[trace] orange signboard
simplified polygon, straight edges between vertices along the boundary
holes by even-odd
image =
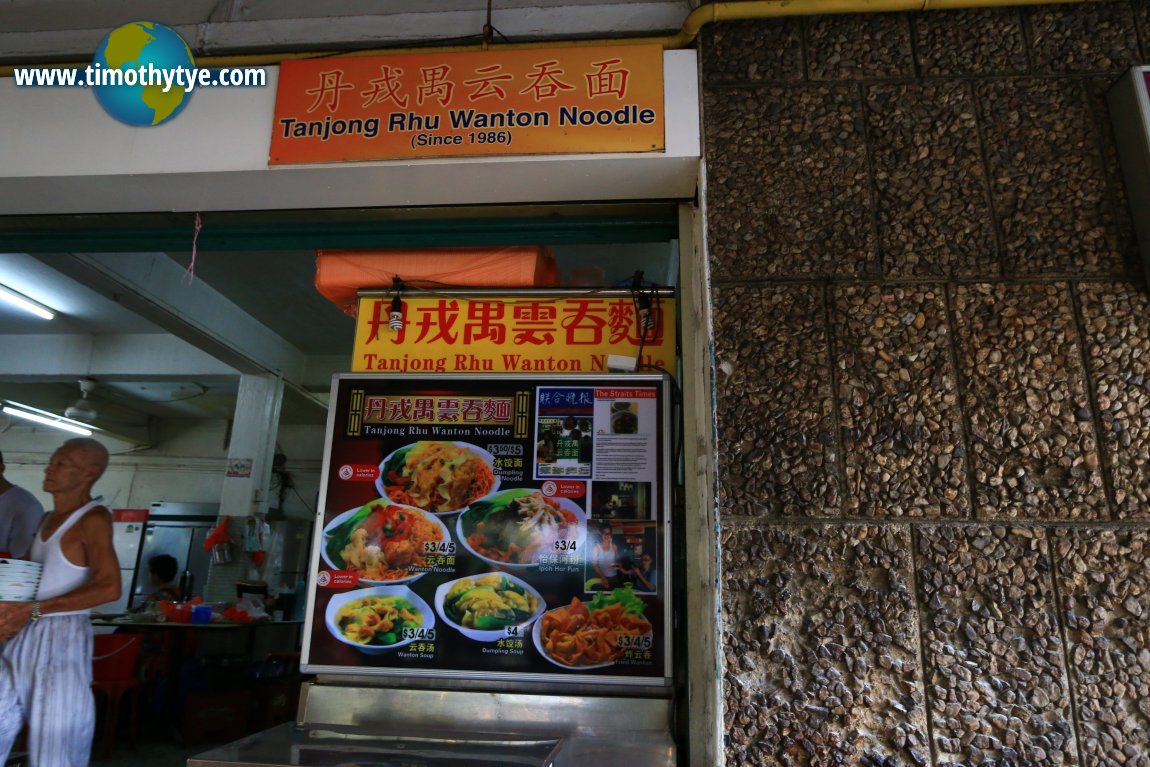
[[[664,116],[662,50],[658,44],[560,49],[550,48],[294,60],[281,63],[268,164],[283,164],[475,155],[561,153],[645,152],[664,148]]]
[[[506,372],[581,373],[608,372],[607,355],[634,357],[641,354],[640,364],[674,371],[675,363],[675,303],[670,290],[664,295],[656,294],[650,301],[650,324],[641,332],[636,317],[636,300],[629,295],[583,294],[568,297],[487,295],[477,296],[419,295],[402,297],[402,328],[393,331],[389,323],[392,297],[372,295],[360,297],[351,371],[355,372],[430,373],[499,373]]]

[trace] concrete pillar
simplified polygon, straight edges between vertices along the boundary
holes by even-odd
[[[241,375],[230,435],[226,472],[221,493],[221,514],[233,517],[228,531],[233,542],[234,560],[229,565],[212,565],[205,588],[205,601],[235,601],[235,580],[261,577],[261,571],[252,564],[250,556],[243,552],[243,532],[247,518],[258,514],[262,517],[268,509],[268,488],[283,395],[283,381],[280,376],[270,375]]]
[[[231,428],[226,472],[221,495],[221,514],[242,517],[266,513],[268,505],[267,494],[283,395],[283,380],[277,375],[241,375],[235,410]]]

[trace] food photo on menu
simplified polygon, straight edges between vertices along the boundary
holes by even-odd
[[[409,581],[419,578],[423,573],[413,568],[427,566],[427,554],[437,550],[436,544],[450,540],[448,530],[441,520],[421,509],[402,505],[380,498],[361,507],[340,514],[325,527],[322,554],[326,563],[333,569],[353,572],[362,583],[378,585]]]
[[[462,578],[439,585],[435,599],[436,610],[443,621],[464,635],[477,641],[490,642],[506,637],[509,628],[527,629],[542,614],[546,605],[538,591],[525,581],[509,573],[494,572],[483,575]]]
[[[557,551],[579,551],[585,538],[586,514],[575,501],[565,498],[547,498],[539,489],[517,488],[502,491],[472,504],[459,518],[457,526],[458,537],[468,551],[491,565],[515,567],[531,567],[539,564],[540,555]]]
[[[391,586],[349,591],[336,596],[329,602],[326,619],[329,630],[336,639],[366,654],[381,654],[410,644],[434,627],[434,617],[428,605],[412,590],[404,586]]]
[[[649,650],[652,646],[653,625],[644,617],[647,604],[630,589],[620,588],[612,591],[596,594],[589,602],[574,596],[569,604],[545,612],[537,623],[533,635],[536,646],[546,659],[560,667],[580,669],[602,668],[614,664],[630,649]]]
[[[336,428],[330,438],[327,476],[307,660],[308,667],[348,672],[515,676],[523,673],[575,679],[580,675],[659,680],[665,673],[664,627],[666,620],[657,556],[664,533],[648,453],[657,449],[653,437],[638,458],[613,459],[607,480],[592,479],[590,453],[599,426],[610,423],[600,410],[618,403],[596,401],[594,387],[546,386],[488,380],[453,381],[430,392],[398,391],[409,384],[368,379],[355,399],[344,383],[334,399]],[[402,423],[403,400],[420,403],[420,421]],[[604,524],[612,524],[610,551],[601,551]],[[554,475],[538,475],[539,461],[553,459]],[[464,423],[458,414],[463,411],[484,414],[476,423]],[[375,410],[372,419],[354,409],[366,401]],[[630,399],[638,415],[649,404]],[[541,443],[554,444],[554,454],[539,449]]]
[[[462,442],[420,441],[394,451],[381,463],[379,485],[382,493],[395,502],[423,509],[434,514],[454,513],[465,509],[471,502],[492,492],[499,486],[499,480],[494,471],[494,456],[478,446]]]
[[[610,433],[615,434],[633,434],[639,432],[639,417],[636,411],[636,404],[628,401],[616,401],[611,404],[610,425]]]

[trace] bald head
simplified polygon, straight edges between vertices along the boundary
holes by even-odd
[[[77,461],[86,466],[94,467],[97,471],[92,480],[93,484],[103,474],[109,464],[109,453],[106,447],[98,441],[89,437],[79,437],[65,441],[63,447],[72,451]]]
[[[54,452],[44,472],[43,489],[53,495],[58,510],[71,510],[90,499],[90,490],[107,468],[109,457],[107,449],[98,441],[88,438],[75,438],[67,441]]]

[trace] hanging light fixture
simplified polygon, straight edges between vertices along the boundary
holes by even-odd
[[[98,414],[94,407],[88,399],[88,395],[96,388],[96,382],[91,379],[80,379],[79,384],[81,392],[81,397],[66,409],[64,414],[67,418],[86,423],[94,422]]]
[[[398,275],[393,277],[393,287],[394,295],[391,303],[389,315],[389,328],[395,332],[399,332],[404,329],[403,306],[401,295],[404,287],[402,279]]]
[[[0,406],[0,411],[8,415],[42,425],[66,431],[84,436],[92,436],[92,430],[83,424],[55,414],[15,402],[3,402]]]
[[[5,285],[0,284],[0,300],[17,307],[29,313],[46,320],[51,320],[55,317],[55,313],[52,309]]]

